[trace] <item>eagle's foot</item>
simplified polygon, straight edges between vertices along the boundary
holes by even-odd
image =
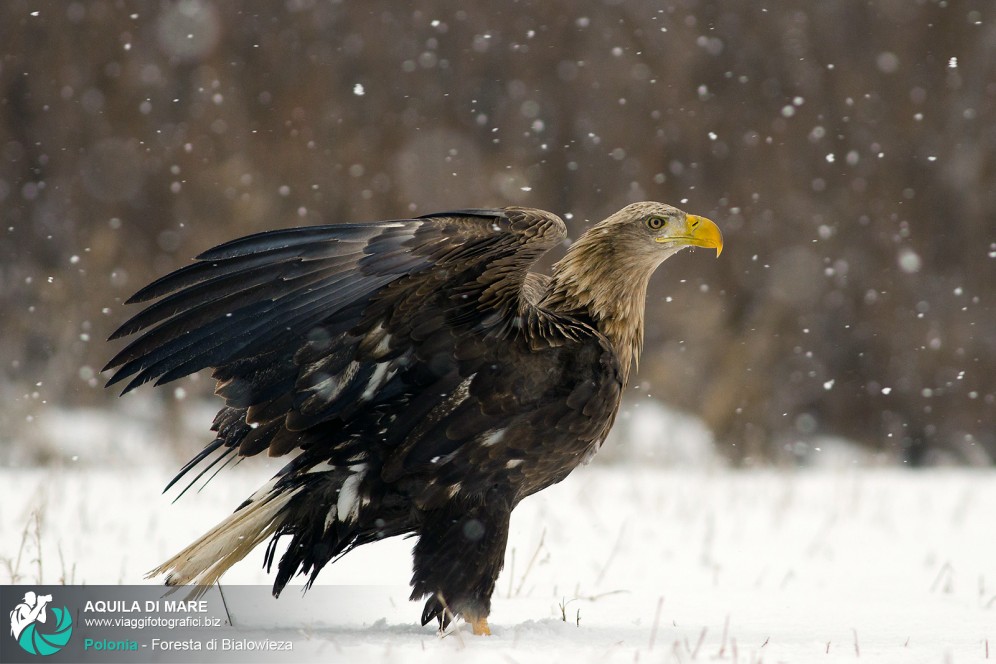
[[[424,625],[435,618],[439,624],[438,634],[445,635],[452,619],[456,617],[462,617],[466,623],[470,625],[474,635],[492,635],[487,619],[487,614],[478,606],[476,610],[465,608],[452,611],[443,598],[440,592],[428,599],[425,605],[422,616],[422,624]]]
[[[471,625],[473,634],[478,636],[483,635],[490,636],[491,632],[486,617],[483,616],[475,618],[471,616],[466,616],[467,622]]]

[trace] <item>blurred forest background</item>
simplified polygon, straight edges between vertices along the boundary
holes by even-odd
[[[38,415],[51,408],[108,408],[127,413],[142,396],[118,401],[98,371],[118,346],[103,339],[134,310],[122,305],[132,292],[216,243],[244,234],[286,226],[395,218],[452,208],[524,204],[564,215],[574,235],[630,201],[659,199],[716,220],[727,238],[719,261],[706,252],[686,252],[664,265],[651,284],[644,356],[628,404],[655,398],[704,418],[720,451],[738,464],[806,459],[822,435],[849,437],[889,461],[989,464],[996,454],[996,7],[991,1],[875,0],[742,2],[738,0],[642,0],[502,2],[476,5],[438,1],[288,2],[0,2],[0,399],[0,436],[29,440]],[[183,391],[149,389],[167,431]],[[180,382],[188,397],[210,394],[210,380]]]

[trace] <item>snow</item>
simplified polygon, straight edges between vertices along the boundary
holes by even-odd
[[[996,482],[989,471],[868,469],[745,472],[726,469],[662,468],[643,463],[583,468],[562,483],[527,500],[514,513],[505,569],[498,582],[492,614],[493,637],[472,637],[465,627],[443,638],[416,623],[422,605],[407,602],[411,540],[395,539],[360,548],[323,572],[319,584],[354,586],[348,606],[322,604],[324,585],[303,596],[291,588],[270,608],[273,627],[300,640],[295,652],[338,661],[466,661],[468,654],[483,662],[792,661],[957,662],[986,660],[987,639],[996,647],[996,541],[991,505],[996,504]],[[159,492],[175,469],[170,466],[139,468],[0,469],[5,498],[0,508],[0,582],[137,584],[145,572],[207,530],[267,479],[274,467],[256,459],[220,474],[207,488],[173,503]],[[230,571],[225,583],[268,583],[259,549]]]

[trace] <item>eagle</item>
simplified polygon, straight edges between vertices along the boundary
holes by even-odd
[[[503,563],[512,511],[524,498],[560,481],[593,456],[608,433],[642,346],[646,295],[651,274],[667,258],[689,246],[723,249],[722,233],[714,222],[658,202],[629,204],[580,235],[547,275],[529,271],[540,256],[567,240],[567,227],[558,215],[532,208],[468,209],[375,223],[320,225],[262,232],[221,244],[137,292],[127,303],[151,303],[120,326],[110,339],[138,335],[108,362],[109,386],[127,380],[122,394],[152,380],[159,385],[210,367],[224,404],[212,423],[215,438],[180,470],[167,489],[197,466],[195,481],[216,465],[263,453],[289,459],[279,472],[219,524],[149,574],[166,575],[165,584],[207,586],[267,539],[263,566],[270,572],[276,560],[274,596],[297,574],[307,575],[306,589],[325,566],[358,546],[395,535],[415,536],[411,601],[427,598],[420,623],[436,620],[442,631],[457,617],[470,624],[474,634],[487,634],[492,592]],[[278,559],[277,542],[286,536],[290,542]]]

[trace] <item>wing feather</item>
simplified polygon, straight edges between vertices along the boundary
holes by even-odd
[[[329,310],[337,311],[342,302],[371,291],[390,281],[391,277],[383,276],[376,279],[362,282],[342,280],[343,288],[334,291],[308,290],[276,300],[265,300],[251,304],[190,332],[181,332],[179,336],[167,333],[171,341],[122,366],[108,385],[139,371],[139,375],[125,388],[124,393],[154,379],[159,386],[207,367],[214,367],[243,358],[265,348],[281,337],[294,334],[295,329],[305,328],[327,316]]]
[[[261,232],[226,242],[204,252],[197,256],[197,260],[206,261],[222,260],[243,257],[249,255],[277,251],[283,249],[322,246],[331,241],[337,242],[366,244],[386,230],[393,228],[404,228],[409,220],[366,223],[362,224],[341,224],[293,228]]]

